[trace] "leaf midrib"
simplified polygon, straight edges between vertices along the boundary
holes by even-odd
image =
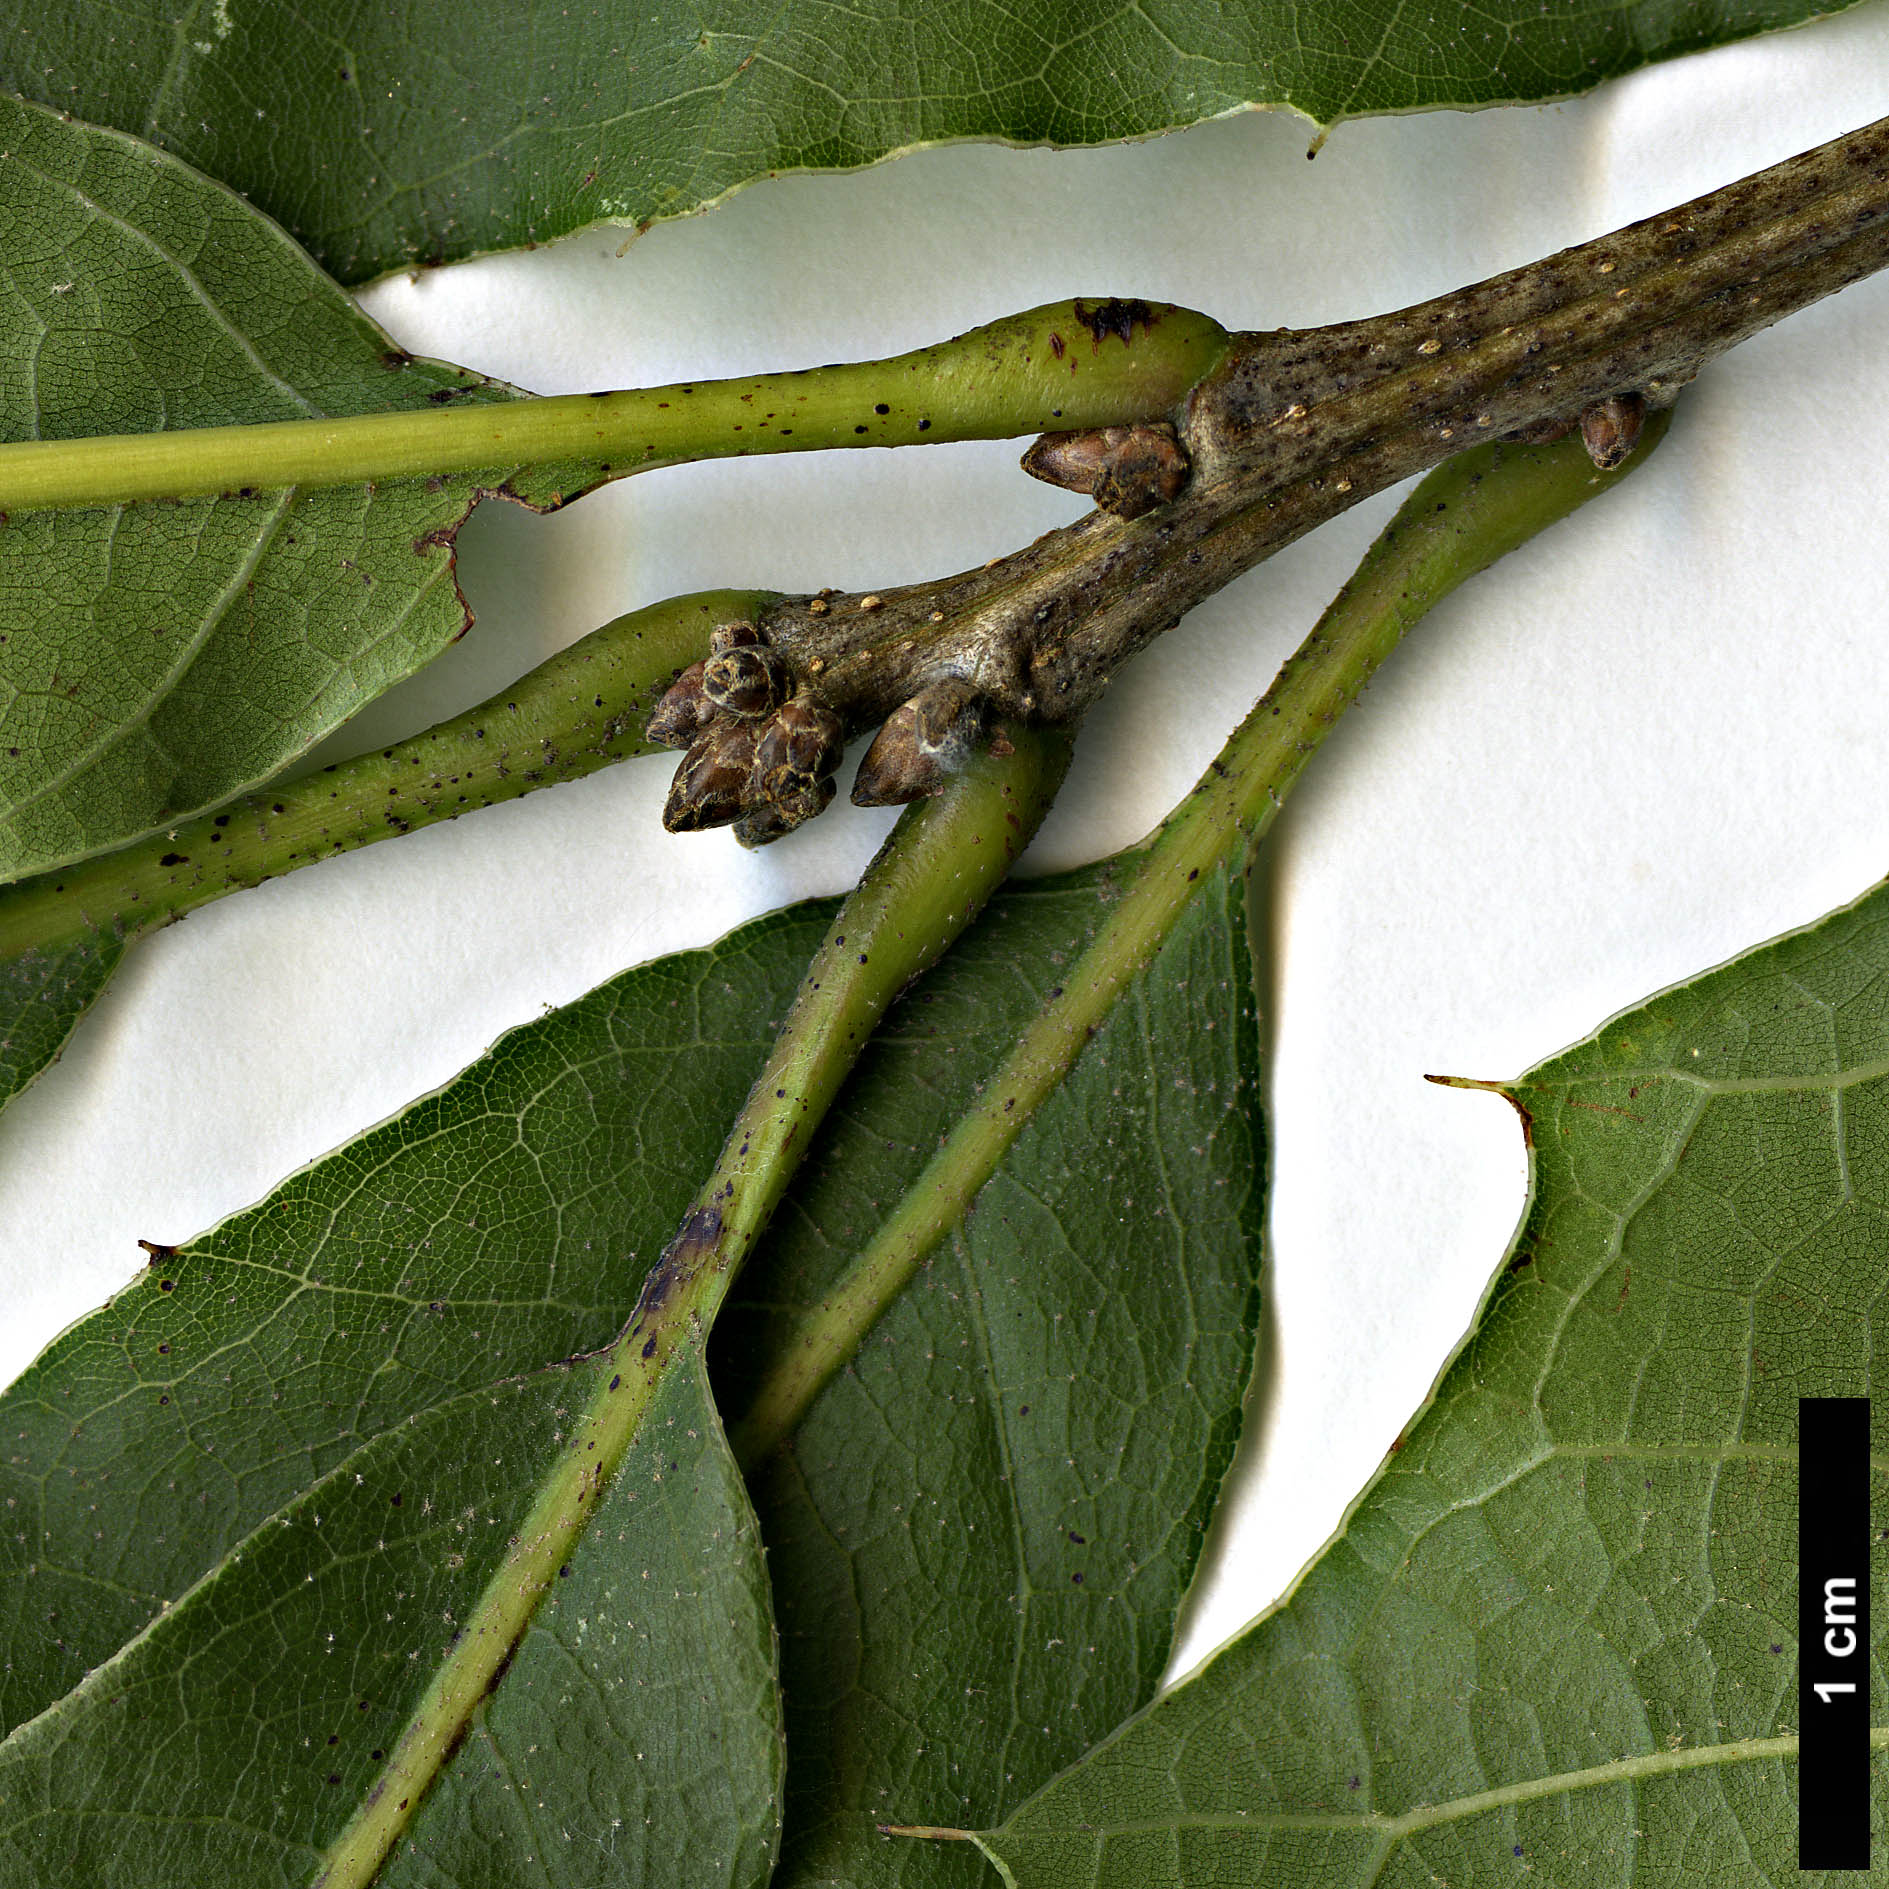
[[[1768,1077],[1710,1077],[1694,1074],[1675,1064],[1646,1068],[1606,1068],[1527,1081],[1528,1088],[1556,1089],[1666,1079],[1683,1083],[1707,1097],[1741,1094],[1784,1093],[1795,1091],[1835,1093],[1889,1075],[1889,1055],[1861,1065],[1822,1073],[1798,1073]],[[1521,1082],[1509,1086],[1521,1089]]]
[[[168,671],[150,687],[144,707],[133,717],[107,723],[90,743],[74,751],[67,761],[13,799],[6,814],[10,825],[16,825],[21,815],[60,793],[109,754],[126,747],[133,737],[146,733],[158,710],[172,699],[268,554],[295,506],[299,489],[291,487],[279,495],[271,512],[260,521],[250,547],[204,611],[195,629],[180,645]]]
[[[1059,1837],[1108,1838],[1163,1833],[1177,1829],[1276,1830],[1360,1829],[1380,1834],[1393,1841],[1440,1824],[1464,1820],[1494,1809],[1616,1783],[1726,1765],[1796,1757],[1800,1742],[1798,1733],[1638,1754],[1590,1767],[1512,1783],[1389,1816],[1382,1813],[1184,1813],[1117,1823],[1032,1824],[1027,1834],[1033,1840]],[[1871,1750],[1889,1749],[1889,1726],[1877,1726],[1869,1734]],[[1000,1832],[981,1833],[979,1848],[985,1847],[982,1837],[996,1837]]]

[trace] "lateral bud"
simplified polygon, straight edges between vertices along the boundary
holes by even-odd
[[[686,832],[726,825],[741,815],[754,756],[755,723],[718,717],[693,744],[676,771],[663,813],[663,824],[669,832]]]
[[[897,709],[881,727],[859,767],[850,796],[861,807],[901,804],[939,793],[963,761],[983,719],[974,686],[959,678],[949,678],[927,686]]]
[[[770,843],[822,813],[835,797],[836,783],[830,775],[822,779],[791,789],[779,798],[751,807],[734,825],[735,838],[752,851]]]
[[[1639,440],[1646,410],[1645,398],[1635,391],[1606,398],[1585,409],[1579,418],[1583,443],[1595,467],[1602,472],[1611,471],[1631,455]]]
[[[1191,463],[1172,426],[1163,421],[1043,435],[1023,454],[1021,468],[1045,482],[1092,497],[1099,508],[1127,518],[1135,518],[1179,496],[1189,477]]]
[[[710,656],[705,663],[700,692],[715,708],[745,719],[761,719],[782,705],[793,693],[793,679],[785,660],[775,651],[762,645],[736,647]]]
[[[757,730],[748,795],[749,800],[779,801],[807,789],[835,771],[844,747],[844,730],[840,717],[824,704],[803,693],[782,704]]]
[[[704,695],[705,662],[698,660],[687,667],[660,700],[646,727],[647,739],[663,746],[686,749],[690,748],[715,711]]]

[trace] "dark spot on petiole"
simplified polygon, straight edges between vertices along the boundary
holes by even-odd
[[[1126,345],[1131,344],[1134,326],[1152,328],[1157,318],[1148,303],[1139,299],[1112,298],[1091,308],[1079,301],[1074,304],[1076,320],[1089,331],[1096,349],[1110,335],[1117,337]]]

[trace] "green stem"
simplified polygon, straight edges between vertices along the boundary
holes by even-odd
[[[0,513],[309,485],[318,487],[579,460],[612,476],[709,457],[990,438],[1139,421],[1165,415],[1220,360],[1228,337],[1210,318],[1166,305],[1078,299],[1049,304],[891,359],[762,376],[643,389],[297,421],[0,445]]]
[[[504,1666],[631,1444],[671,1358],[702,1341],[741,1262],[772,1212],[878,1018],[907,983],[935,961],[988,899],[1041,820],[1068,765],[1071,730],[1008,730],[937,798],[910,807],[837,916],[715,1167],[645,1284],[635,1314],[597,1373],[598,1388],[516,1536],[517,1544],[455,1640],[454,1650],[355,1819],[332,1849],[317,1880],[322,1889],[359,1889],[377,1874]]]
[[[1053,1000],[1007,1056],[973,1105],[833,1291],[797,1318],[776,1347],[782,1361],[729,1434],[739,1460],[750,1469],[779,1447],[933,1248],[961,1219],[1027,1121],[1058,1085],[1136,974],[1151,961],[1201,882],[1264,835],[1310,758],[1408,628],[1467,578],[1627,475],[1663,435],[1669,415],[1651,416],[1641,448],[1613,473],[1597,474],[1577,438],[1544,448],[1500,443],[1461,455],[1425,477],[1369,551],[1360,568],[1191,792],[1146,846],[1139,869]]]
[[[935,800],[915,802],[845,904],[819,950],[773,1051],[678,1237],[644,1291],[652,1329],[681,1281],[714,1271],[713,1306],[771,1216],[833,1098],[890,1002],[937,959],[986,904],[1037,829],[1067,768],[1074,729],[1011,727]]]
[[[712,591],[664,601],[603,626],[470,710],[407,740],[230,803],[131,846],[0,889],[0,960],[106,934],[129,940],[224,896],[295,868],[656,750],[642,732],[654,706],[682,668],[704,655],[714,625],[752,616],[774,600],[774,592]]]

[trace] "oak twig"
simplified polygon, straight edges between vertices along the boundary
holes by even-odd
[[[842,1367],[940,1240],[961,1222],[972,1201],[1142,968],[1152,960],[1192,898],[1220,871],[1235,870],[1264,835],[1312,756],[1407,630],[1461,583],[1636,470],[1664,433],[1669,415],[1660,412],[1647,426],[1639,451],[1598,472],[1580,446],[1494,443],[1454,459],[1423,480],[1376,541],[1357,571],[1188,795],[1138,856],[1125,855],[1118,890],[1090,943],[901,1200],[885,1213],[842,1278],[771,1334],[752,1403],[729,1431],[738,1458],[750,1470],[788,1439],[826,1382]]]
[[[1884,120],[1681,207],[1533,264],[1403,311],[1315,330],[1236,334],[1219,363],[1164,419],[1041,440],[1024,458],[1029,471],[1097,497],[1096,512],[976,571],[895,590],[785,598],[760,612],[744,640],[777,665],[765,704],[752,709],[705,700],[702,670],[686,673],[650,734],[688,750],[665,819],[673,829],[741,820],[750,838],[770,838],[824,806],[842,740],[882,726],[853,798],[874,805],[935,791],[955,752],[988,714],[1050,723],[1082,716],[1125,663],[1201,600],[1316,525],[1374,493],[1490,437],[1545,441],[1578,425],[1595,464],[1613,466],[1630,450],[1645,413],[1666,407],[1706,361],[1786,315],[1889,263],[1889,120]],[[820,728],[779,796],[756,758],[783,715]],[[1124,301],[1102,306],[1117,331],[1157,331],[1169,313]]]

